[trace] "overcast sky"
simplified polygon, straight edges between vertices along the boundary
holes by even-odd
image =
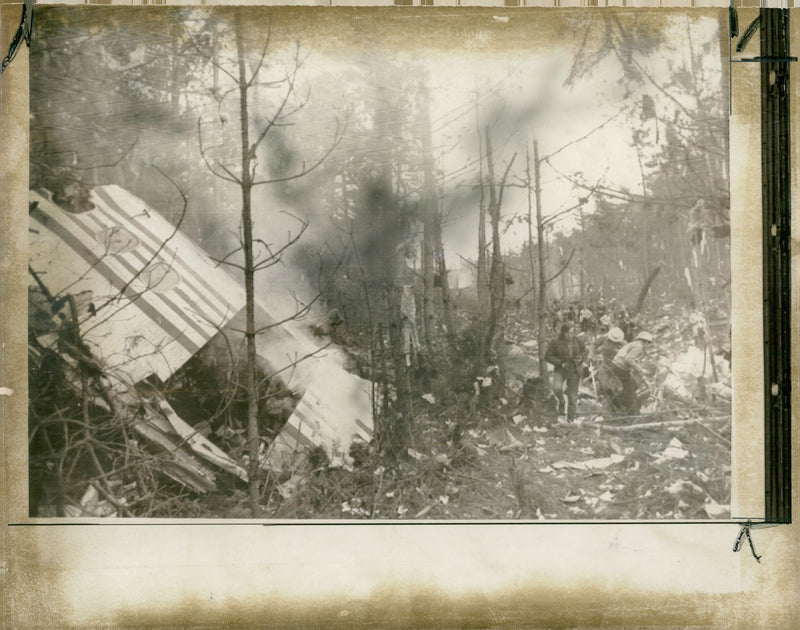
[[[655,122],[640,120],[642,95],[653,97],[658,118],[671,119],[677,105],[649,82],[624,86],[621,64],[613,54],[600,61],[593,71],[570,86],[565,85],[581,32],[566,33],[562,47],[537,46],[534,40],[525,48],[488,51],[479,33],[462,49],[420,54],[410,46],[408,51],[396,56],[415,68],[425,65],[430,89],[434,151],[444,176],[445,247],[450,265],[457,263],[456,254],[472,258],[476,255],[478,154],[475,105],[477,92],[481,126],[491,123],[496,172],[500,175],[513,154],[517,153],[509,181],[518,183],[525,171],[526,143],[538,139],[540,157],[551,155],[550,164],[541,164],[542,202],[545,216],[575,205],[586,192],[563,178],[578,173],[583,181],[642,193],[642,179],[637,152],[632,143],[633,127],[649,130],[648,140],[640,149],[645,164],[666,138],[662,131],[657,144]],[[717,20],[702,16],[688,23],[685,15],[663,20],[666,43],[650,54],[633,51],[634,58],[661,86],[669,82],[671,69],[689,61],[687,31],[689,26],[695,51],[704,50],[701,65],[712,89],[723,91]],[[310,47],[302,78],[313,87],[320,77],[335,75],[344,77],[340,90],[323,94],[312,92],[317,102],[305,115],[319,116],[321,98],[336,107],[352,93],[365,75],[348,71],[360,63],[357,56],[323,54]],[[503,210],[504,219],[527,214],[527,192],[521,188],[507,189]],[[504,250],[518,249],[527,238],[527,225],[518,222],[504,234]],[[556,223],[554,230],[570,231],[578,222],[577,210]],[[315,128],[297,123],[298,139],[319,132]],[[675,92],[676,98],[692,108],[692,99]],[[594,210],[593,198],[583,208],[588,214]],[[269,197],[268,189],[258,193]]]

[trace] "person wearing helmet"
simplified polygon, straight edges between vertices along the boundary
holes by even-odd
[[[612,399],[621,393],[621,383],[615,374],[612,363],[617,353],[625,343],[624,333],[619,327],[612,327],[605,335],[601,336],[595,344],[592,353],[597,385],[597,393]]]
[[[599,337],[593,348],[593,356],[598,363],[603,364],[610,364],[625,342],[624,332],[619,327],[612,327],[606,334]]]
[[[634,340],[624,345],[616,354],[611,364],[614,373],[621,383],[621,391],[615,401],[626,413],[635,414],[639,411],[639,401],[637,395],[637,380],[645,380],[645,373],[639,362],[645,354],[647,348],[653,341],[653,336],[649,332],[643,331],[638,334]]]
[[[567,404],[567,421],[573,421],[576,415],[577,395],[585,352],[584,344],[576,337],[573,323],[568,322],[561,325],[560,335],[549,344],[545,356],[546,361],[554,366],[554,375],[553,388],[559,403],[559,414],[563,403],[563,396],[566,392]]]

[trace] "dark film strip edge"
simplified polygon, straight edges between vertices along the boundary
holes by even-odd
[[[790,286],[790,223],[791,219],[790,160],[790,69],[789,9],[760,9],[761,82],[763,262],[765,405],[765,515],[767,523],[791,523],[791,437]]]

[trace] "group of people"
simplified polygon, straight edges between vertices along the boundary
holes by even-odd
[[[640,404],[637,392],[641,383],[646,381],[642,360],[653,341],[653,335],[643,330],[627,342],[625,333],[619,326],[613,326],[604,334],[597,338],[588,352],[586,346],[576,333],[575,322],[568,321],[561,324],[559,334],[547,347],[544,359],[554,367],[553,388],[559,406],[558,415],[566,415],[567,421],[574,421],[577,413],[577,401],[580,382],[586,376],[593,378],[598,395],[603,396],[613,409],[627,415],[638,414]]]
[[[625,306],[617,303],[614,299],[607,301],[601,297],[596,300],[580,304],[578,301],[564,302],[559,299],[555,299],[549,311],[550,323],[554,332],[558,333],[562,324],[571,322],[584,334],[594,335],[601,330],[606,331],[613,327],[620,328],[628,339],[632,339],[632,333],[636,326],[634,319],[629,313]]]

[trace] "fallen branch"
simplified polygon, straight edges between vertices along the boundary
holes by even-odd
[[[701,427],[705,430],[710,433],[729,446],[732,446],[731,441],[720,434],[714,431],[708,427],[696,420],[694,420],[695,424]]]
[[[708,430],[721,439],[726,439],[710,430],[695,419],[687,420],[668,420],[656,422],[642,423],[621,426],[617,425],[609,425],[602,423],[593,423],[598,427],[610,430],[621,431],[628,431],[647,428],[660,427],[674,425],[679,425],[697,424]],[[719,416],[721,417],[707,418],[705,420],[715,420],[728,419],[728,416]],[[731,443],[726,440],[729,445]]]

